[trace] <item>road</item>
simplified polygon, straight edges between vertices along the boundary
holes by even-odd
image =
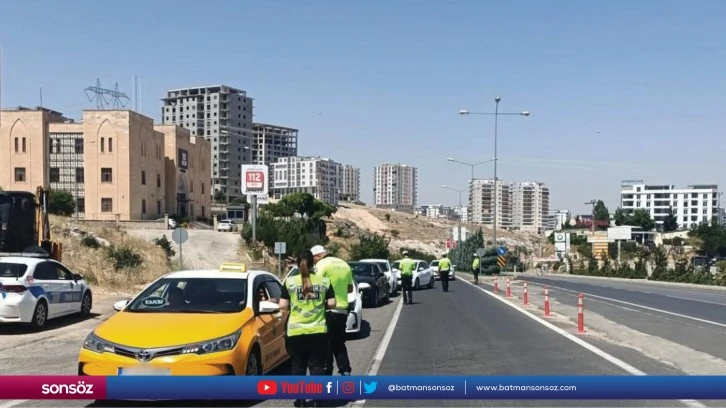
[[[691,349],[705,340],[683,339],[680,344],[673,333],[692,332],[691,338],[700,339],[700,330],[715,330],[704,323],[602,299],[596,300],[593,295],[663,307],[661,296],[677,299],[673,313],[689,312],[697,316],[711,316],[687,302],[709,301],[705,305],[719,307],[723,294],[646,286],[642,288],[623,283],[522,275],[513,286],[513,295],[509,300],[500,293],[493,296],[491,281],[476,287],[462,279],[451,282],[451,292],[443,293],[438,282],[435,289],[416,291],[414,305],[401,305],[399,296],[388,304],[375,309],[364,308],[364,335],[348,343],[355,374],[408,375],[490,374],[495,375],[579,375],[688,374],[712,371],[724,374],[726,365],[718,357]],[[85,336],[93,327],[113,313],[111,305],[119,298],[102,298],[96,299],[95,316],[87,320],[63,319],[40,333],[30,333],[15,327],[0,327],[0,374],[75,374],[77,353]],[[370,400],[354,402],[354,406],[378,407],[401,406],[694,406],[693,403],[678,401],[486,401],[386,401]],[[85,401],[0,401],[0,408],[42,406],[108,406]],[[586,333],[574,335],[575,300],[577,291],[586,292]],[[542,283],[547,283],[551,289],[552,316],[538,320],[528,315],[542,316]],[[216,406],[291,406],[291,401],[271,401],[241,403],[237,401],[212,403]],[[158,402],[152,406],[209,406],[209,402],[174,402]],[[521,298],[524,280],[528,282],[530,304],[524,305]],[[726,406],[724,402],[702,401],[700,406]],[[643,333],[657,328],[663,331],[662,336]],[[289,369],[283,366],[274,375],[285,375]],[[636,347],[629,343],[641,341],[641,335],[648,341]],[[113,406],[149,406],[129,402]],[[689,366],[678,359],[696,359]]]
[[[219,232],[212,230],[207,230],[195,229],[193,230],[188,230],[189,238],[187,242],[182,245],[183,268],[188,269],[196,269],[217,268],[221,263],[228,262],[240,262],[238,251],[241,236],[237,233],[225,232]],[[167,239],[172,240],[172,230],[137,229],[139,230],[129,230],[129,234],[133,234],[149,240],[160,237],[162,234],[166,235]],[[176,254],[173,260],[178,261],[180,252],[178,244],[172,244]]]

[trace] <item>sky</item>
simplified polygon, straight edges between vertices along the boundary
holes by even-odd
[[[726,184],[724,97],[726,93],[726,1],[710,0],[696,2],[640,0],[587,1],[379,0],[341,2],[332,0],[204,1],[128,1],[120,2],[26,0],[3,3],[0,13],[0,51],[2,55],[2,107],[38,106],[41,86],[44,106],[78,118],[83,109],[96,107],[83,92],[99,79],[105,88],[116,84],[131,97],[133,75],[139,78],[139,111],[160,123],[161,99],[169,88],[224,84],[246,90],[254,100],[255,121],[300,128],[300,154],[326,157],[361,168],[362,201],[372,203],[373,168],[380,163],[402,163],[419,167],[418,204],[457,204],[459,195],[440,186],[466,190],[471,168],[446,161],[447,157],[474,163],[494,158],[494,124],[492,115],[458,115],[459,109],[493,113],[495,97],[501,97],[500,112],[531,111],[531,117],[499,116],[498,141],[498,177],[508,181],[539,181],[550,188],[550,207],[588,214],[590,199],[602,199],[613,211],[618,206],[620,181],[636,179],[653,184]],[[491,162],[475,168],[477,178],[493,177]]]

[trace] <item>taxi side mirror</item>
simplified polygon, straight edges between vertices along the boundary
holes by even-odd
[[[274,314],[279,312],[280,311],[280,307],[277,303],[269,301],[260,301],[259,303],[258,312],[261,314]]]
[[[115,303],[114,302],[113,309],[117,311],[121,311],[128,305],[129,301],[130,300],[122,300]]]

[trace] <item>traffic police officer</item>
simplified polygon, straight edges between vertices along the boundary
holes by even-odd
[[[325,375],[326,369],[326,361],[329,350],[328,330],[326,316],[326,309],[332,309],[336,307],[336,302],[334,290],[328,278],[310,273],[312,265],[308,265],[308,256],[301,255],[299,262],[300,274],[287,279],[282,290],[280,305],[281,309],[289,312],[286,328],[286,347],[292,361],[291,374],[305,376],[309,368],[311,375],[316,376]],[[306,406],[306,401],[297,399],[293,405],[300,407]]]
[[[449,278],[451,270],[451,262],[445,253],[439,261],[439,270],[438,270],[442,284],[443,290],[444,292],[448,292],[449,284]]]
[[[474,277],[474,283],[478,285],[478,278],[480,271],[480,259],[478,255],[479,254],[474,254],[474,259],[472,265],[472,273]]]
[[[403,258],[399,262],[399,268],[400,266],[402,284],[404,300],[404,304],[413,304],[412,295],[412,287],[413,273],[416,266],[416,262],[411,259],[407,250],[402,252]]]

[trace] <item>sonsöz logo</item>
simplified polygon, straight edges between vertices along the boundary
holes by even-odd
[[[43,384],[41,388],[42,394],[47,395],[58,395],[69,394],[74,395],[76,394],[93,395],[93,384],[87,384],[83,381],[78,381],[78,383],[73,384]]]

